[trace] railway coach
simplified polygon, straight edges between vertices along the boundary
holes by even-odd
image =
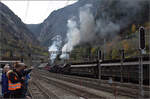
[[[84,76],[88,77],[92,77],[97,78],[98,77],[98,73],[97,64],[72,64],[70,67],[70,74],[75,75]]]
[[[122,78],[123,82],[129,82],[138,83],[139,79],[139,63],[138,58],[130,59],[125,59],[123,63],[120,62],[120,60],[107,60],[100,62],[101,70],[98,69],[98,62],[76,63],[74,63],[70,64],[70,68],[67,67],[67,68],[63,70],[67,71],[68,69],[69,74],[73,75],[89,77],[96,78],[100,77],[99,76],[99,71],[101,71],[101,78],[106,80],[110,78],[108,77],[112,77],[115,81],[121,81]],[[143,80],[144,84],[149,84],[149,77],[150,63],[149,58],[143,58]]]
[[[137,62],[124,62],[123,64],[119,63],[102,63],[101,66],[102,67],[101,70],[101,75],[103,79],[108,79],[106,78],[110,77],[114,78],[114,80],[120,81],[122,76],[123,81],[127,82],[131,82],[138,83],[139,79],[139,63]],[[144,84],[149,84],[149,72],[150,66],[149,68],[150,62],[148,61],[144,61],[143,64],[143,80]]]

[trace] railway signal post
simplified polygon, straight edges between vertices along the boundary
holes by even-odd
[[[121,76],[120,74],[120,81],[123,82],[123,67],[124,55],[124,50],[122,49],[120,50],[121,56],[121,61],[120,72]]]
[[[101,50],[98,50],[98,77],[100,81],[101,84]]]
[[[145,31],[144,27],[140,27],[139,30],[139,47],[140,51],[139,64],[139,99],[142,99],[144,95],[143,86],[143,55],[145,51]]]

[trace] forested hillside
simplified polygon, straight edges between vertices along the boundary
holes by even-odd
[[[29,58],[27,57],[31,55],[34,56],[46,56],[48,55],[48,51],[46,47],[40,45],[40,43],[33,34],[26,26],[17,15],[16,15],[6,6],[0,2],[0,52],[1,50],[0,55],[3,60],[3,58],[18,57],[23,57],[24,59]]]

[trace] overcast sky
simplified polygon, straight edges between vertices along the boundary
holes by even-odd
[[[72,1],[66,0],[61,0],[63,1],[59,0],[60,1],[56,0],[42,1],[22,1],[24,0],[16,1],[15,0],[13,1],[1,0],[4,4],[8,6],[13,12],[21,18],[24,23],[31,24],[35,24],[43,22],[48,16],[52,11],[62,8],[70,4],[72,4],[76,2],[78,1],[76,0],[70,0]]]

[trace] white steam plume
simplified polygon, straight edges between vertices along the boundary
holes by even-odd
[[[53,39],[53,43],[52,44],[49,48],[49,52],[51,53],[50,56],[51,63],[53,63],[56,58],[58,54],[57,52],[59,51],[62,43],[62,39],[60,35],[56,35]]]
[[[73,18],[69,20],[68,21],[67,27],[68,25],[67,39],[68,41],[67,42],[62,49],[62,52],[68,52],[72,51],[73,47],[77,45],[78,43],[79,45],[80,39],[80,32],[78,28],[77,29],[77,25],[76,20],[75,22]],[[67,58],[68,56],[68,55],[64,53],[59,57],[63,58]]]

